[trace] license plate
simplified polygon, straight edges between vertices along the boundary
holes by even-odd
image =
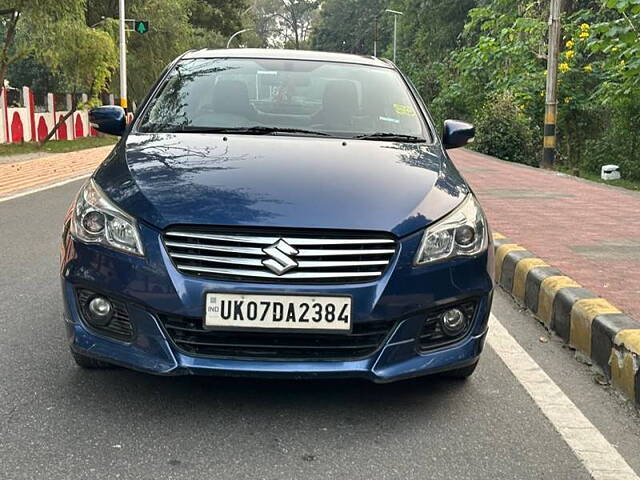
[[[205,328],[296,330],[347,332],[351,330],[351,297],[266,295],[227,294],[215,293],[210,293],[206,295]]]

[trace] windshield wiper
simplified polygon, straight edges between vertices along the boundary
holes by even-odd
[[[353,137],[354,139],[371,140],[395,141],[399,142],[416,143],[424,143],[427,141],[423,138],[411,135],[407,135],[394,133],[377,132],[375,133],[358,135]]]
[[[311,130],[292,128],[270,127],[266,126],[238,127],[217,127],[195,126],[186,125],[182,126],[175,126],[161,130],[166,133],[224,133],[237,134],[260,135],[265,135],[283,133],[292,133],[317,136],[331,136],[327,133]]]
[[[295,133],[308,135],[321,136],[332,136],[329,134],[324,132],[313,130],[295,128],[277,127],[257,126],[246,128],[244,133],[255,134],[267,134],[290,133]]]

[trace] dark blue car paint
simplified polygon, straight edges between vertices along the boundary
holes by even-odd
[[[425,227],[452,211],[471,190],[450,161],[440,142],[419,144],[308,137],[195,134],[139,134],[132,125],[93,177],[100,187],[121,208],[138,219],[146,256],[131,256],[101,246],[79,243],[64,228],[61,267],[65,322],[72,351],[138,370],[158,374],[215,374],[278,377],[359,377],[385,382],[452,369],[475,363],[483,348],[493,289],[493,251],[489,234],[488,248],[479,255],[416,267],[412,264]],[[201,319],[204,311],[204,294],[213,291],[222,292],[351,295],[353,299],[353,323],[397,319],[396,327],[375,354],[363,359],[344,361],[295,361],[210,358],[185,355],[168,339],[157,317],[163,314]],[[399,249],[386,273],[375,282],[338,285],[296,285],[218,281],[185,275],[176,270],[162,245],[162,230],[176,224],[340,229],[391,232],[398,238]],[[427,352],[418,351],[416,338],[429,308],[472,297],[480,300],[469,335],[454,344]],[[126,302],[135,331],[132,342],[117,341],[94,331],[81,320],[74,291],[82,286]],[[421,100],[417,98],[425,124],[434,129]]]
[[[134,217],[161,228],[174,224],[255,225],[266,227],[326,228],[391,232],[399,236],[417,231],[455,208],[470,191],[450,162],[443,163],[442,149],[437,146],[351,140],[344,146],[342,140],[311,137],[275,137],[181,133],[177,134],[131,134],[122,141],[94,177],[108,196]]]

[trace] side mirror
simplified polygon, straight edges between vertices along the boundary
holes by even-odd
[[[442,141],[445,149],[451,149],[461,147],[473,142],[475,135],[475,127],[471,124],[456,120],[446,120],[444,123],[444,128]]]
[[[126,115],[124,109],[119,106],[100,106],[89,111],[89,120],[91,124],[97,131],[113,135],[120,136],[124,133],[126,126]]]

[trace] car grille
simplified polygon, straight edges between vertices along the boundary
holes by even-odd
[[[353,325],[353,331],[349,334],[330,334],[285,332],[281,333],[246,331],[217,331],[204,329],[200,319],[162,316],[160,318],[169,336],[177,347],[184,352],[191,355],[245,359],[261,358],[279,360],[346,360],[366,357],[374,353],[390,333],[395,322],[391,321],[371,322]]]
[[[396,250],[396,242],[391,236],[376,234],[346,234],[342,233],[286,231],[280,230],[208,229],[171,228],[164,233],[164,242],[168,252],[176,267],[183,273],[211,278],[251,281],[259,281],[295,283],[339,283],[372,281],[381,276],[389,264]]]
[[[420,350],[429,350],[441,347],[455,342],[466,336],[472,327],[476,309],[477,301],[473,300],[455,304],[450,304],[428,312],[424,325],[419,335],[418,342]],[[458,308],[464,313],[468,320],[467,328],[455,337],[447,336],[442,330],[440,320],[442,313],[451,308]]]
[[[90,325],[92,329],[97,330],[111,337],[124,341],[132,339],[133,335],[133,328],[129,318],[128,311],[124,303],[109,298],[114,310],[113,316],[107,325],[102,326],[98,326],[90,322],[87,310],[87,303],[96,293],[92,291],[84,289],[77,290],[78,303],[82,316],[86,323]]]

